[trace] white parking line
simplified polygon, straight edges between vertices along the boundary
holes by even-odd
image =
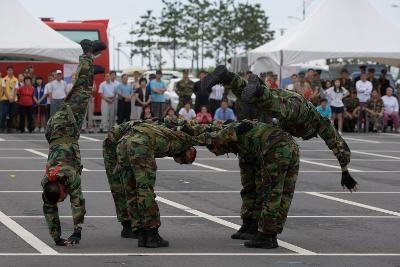
[[[0,211],[0,222],[31,246],[42,254],[45,255],[56,255],[59,253],[53,249],[46,244],[24,228],[22,226]]]
[[[96,138],[89,137],[84,135],[80,135],[80,138],[90,141],[97,142],[101,142],[104,141]]]
[[[317,162],[308,160],[300,159],[300,162],[302,162],[315,165],[326,167],[337,169],[341,170],[341,167],[337,165],[333,165]],[[356,172],[362,172],[361,170],[350,168],[348,168],[349,171]]]
[[[400,213],[398,212],[393,211],[380,208],[368,205],[363,204],[356,202],[343,199],[319,193],[313,192],[306,192],[307,194],[322,198],[335,201],[338,202],[354,206],[383,213],[396,216],[400,216]]]
[[[184,205],[178,203],[158,196],[157,199],[158,201],[176,208],[203,218],[230,228],[237,230],[240,228],[240,225],[235,224],[230,222],[203,212],[196,210]],[[299,247],[280,240],[279,241],[280,246],[300,254],[305,255],[315,255],[316,253]]]
[[[32,149],[25,149],[25,151],[41,156],[47,159],[48,157],[48,155],[39,151]],[[82,171],[89,171],[88,169],[84,168],[83,167]]]
[[[0,137],[0,141],[5,141],[5,139],[1,138]]]
[[[225,256],[254,257],[269,256],[280,257],[289,256],[293,257],[313,256],[336,257],[396,257],[400,257],[400,253],[319,253],[309,254],[287,253],[60,253],[56,255],[66,257],[66,256],[75,257],[112,257],[145,256]],[[24,256],[40,256],[42,257],[46,255],[35,253],[0,253],[0,256],[13,256],[17,257]]]
[[[346,139],[344,140],[349,140],[363,142],[368,143],[372,143],[376,144],[381,143],[383,142],[370,140],[364,139],[353,138],[347,137],[343,137]]]
[[[353,149],[352,153],[366,155],[380,157],[384,158],[395,159],[400,160],[400,157],[398,157],[386,155],[374,153],[360,151],[354,150]]]

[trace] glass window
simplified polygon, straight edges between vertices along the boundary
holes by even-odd
[[[77,43],[80,43],[82,40],[87,39],[94,41],[95,40],[99,40],[99,32],[96,30],[57,30],[57,32],[58,32],[69,39]]]

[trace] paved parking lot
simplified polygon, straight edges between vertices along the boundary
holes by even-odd
[[[49,236],[42,212],[41,191],[40,182],[44,172],[48,147],[43,135],[37,134],[1,134],[0,142],[0,266],[42,266],[56,262],[61,266],[141,266],[360,266],[400,266],[400,210],[400,135],[384,134],[345,135],[352,150],[351,170],[360,184],[360,193],[343,192],[340,186],[340,169],[336,160],[321,140],[299,141],[302,162],[295,195],[284,233],[279,238],[281,247],[274,250],[248,249],[243,246],[242,241],[231,240],[230,236],[240,225],[240,185],[239,170],[236,156],[215,157],[203,148],[199,149],[196,164],[189,166],[181,166],[169,159],[158,159],[157,193],[162,217],[161,235],[170,241],[170,248],[150,249],[137,248],[136,240],[120,239],[121,225],[117,222],[111,195],[106,180],[102,157],[101,142],[104,136],[99,134],[82,136],[80,144],[85,169],[81,179],[87,206],[87,214],[81,243],[78,247],[66,248],[55,247]],[[68,200],[60,205],[64,236],[68,236],[73,228]]]

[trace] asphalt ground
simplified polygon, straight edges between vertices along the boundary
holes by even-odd
[[[305,141],[298,140],[301,150],[301,165],[295,195],[284,232],[279,237],[280,248],[271,250],[245,248],[242,241],[231,240],[230,236],[240,225],[240,179],[237,159],[235,155],[216,157],[205,149],[199,148],[196,165],[180,166],[170,159],[158,159],[157,192],[162,218],[161,235],[170,242],[170,248],[154,249],[137,248],[137,240],[120,239],[121,227],[117,220],[103,165],[101,146],[104,134],[83,135],[80,142],[84,168],[82,184],[87,205],[87,214],[83,228],[83,238],[79,246],[66,248],[54,246],[43,218],[40,181],[43,175],[48,147],[43,135],[37,134],[1,134],[0,139],[0,266],[42,266],[55,264],[59,266],[378,266],[400,266],[400,135],[390,134],[345,134],[352,151],[351,170],[360,185],[360,193],[343,192],[340,186],[340,169],[335,158],[320,139]],[[59,205],[64,237],[69,236],[73,227],[68,200]]]

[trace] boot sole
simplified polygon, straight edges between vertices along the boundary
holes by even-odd
[[[244,244],[245,247],[250,248],[254,248],[269,249],[274,249],[280,247],[278,246],[273,245],[269,246],[254,245]]]
[[[168,244],[158,245],[149,245],[147,244],[143,247],[150,248],[158,248],[165,247],[169,247],[169,242]]]

